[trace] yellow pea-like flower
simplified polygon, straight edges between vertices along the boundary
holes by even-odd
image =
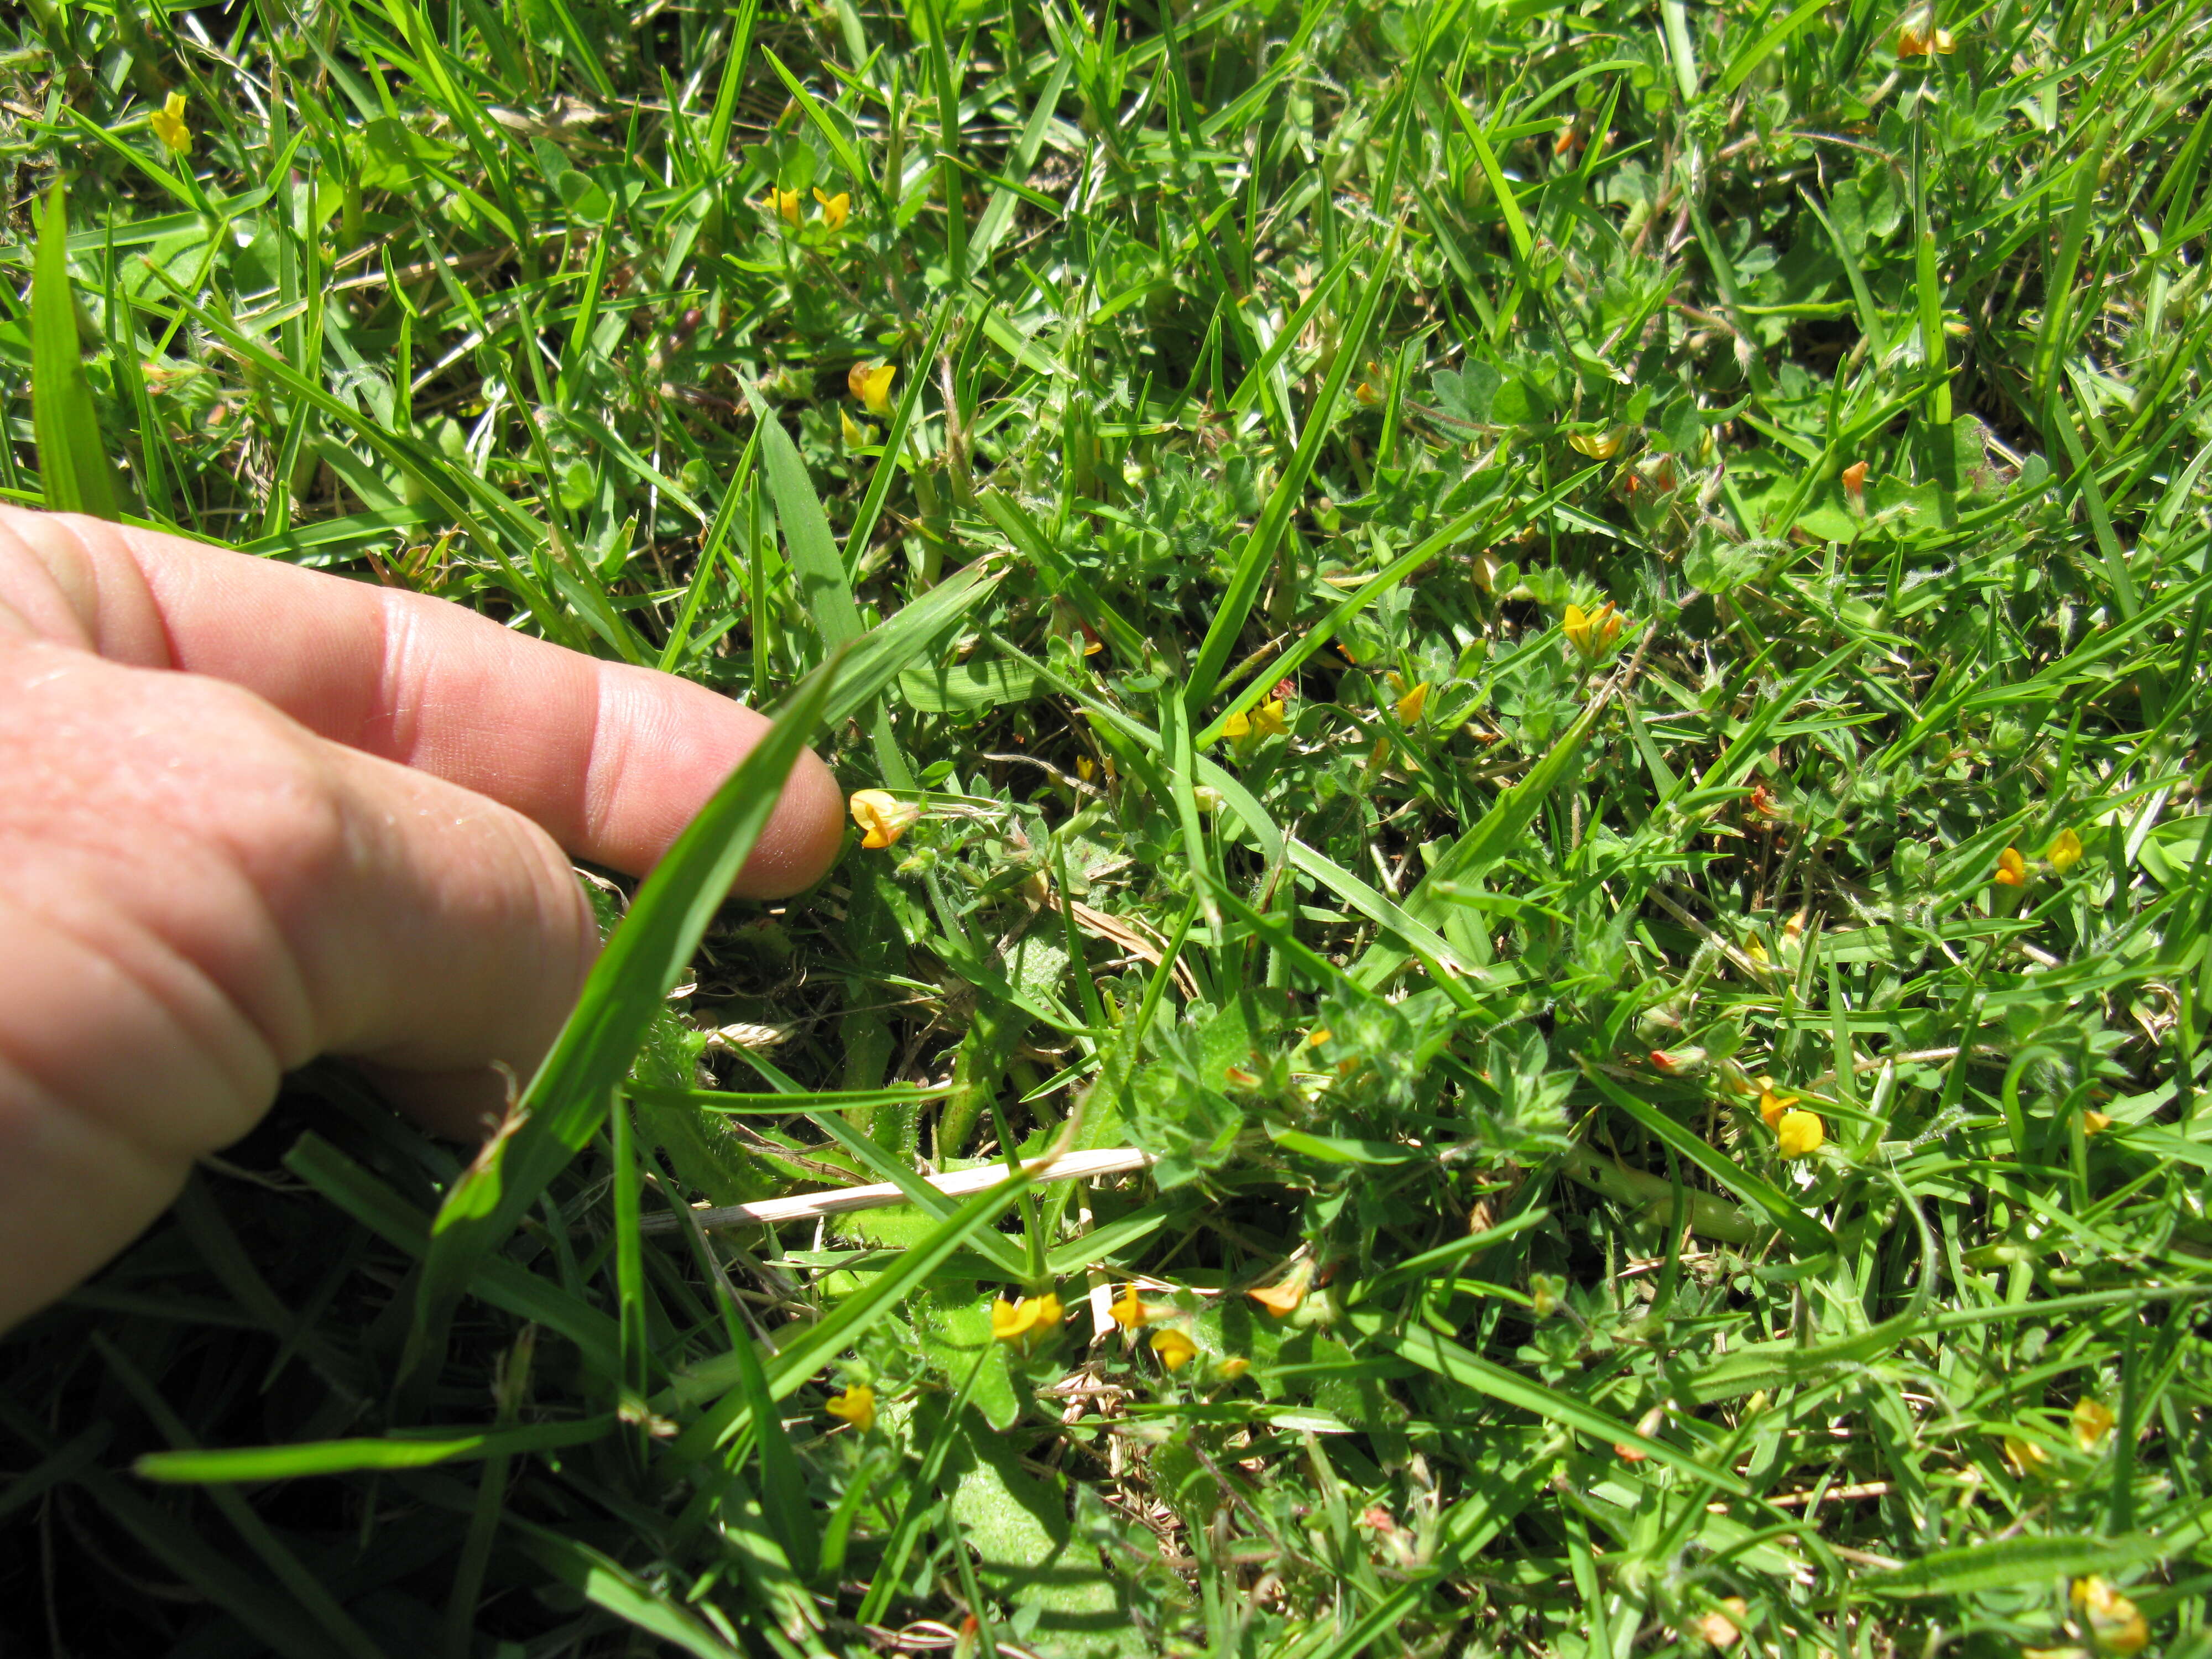
[[[798,190],[786,191],[771,185],[769,195],[769,204],[787,225],[796,228],[800,222],[800,198]]]
[[[1571,647],[1587,660],[1595,661],[1613,649],[1627,625],[1627,618],[1609,600],[1588,611],[1571,603],[1565,608],[1562,628]]]
[[[1255,741],[1284,733],[1287,729],[1284,702],[1279,699],[1259,703],[1249,711],[1231,715],[1223,724],[1222,732],[1233,739]]]
[[[890,392],[897,367],[890,362],[864,362],[854,364],[848,373],[848,388],[854,397],[860,401],[868,412],[879,417],[887,417],[892,411]]]
[[[1144,1325],[1149,1316],[1148,1310],[1141,1300],[1134,1282],[1125,1286],[1124,1294],[1111,1305],[1110,1312],[1117,1326],[1124,1329],[1134,1329]]]
[[[1167,1328],[1156,1333],[1152,1339],[1152,1346],[1165,1369],[1174,1372],[1188,1364],[1198,1354],[1197,1346],[1192,1339],[1180,1330]]]
[[[2124,1656],[2134,1654],[2147,1645],[2150,1638],[2146,1622],[2133,1601],[2111,1587],[2101,1577],[2093,1576],[2075,1581],[2071,1592],[2072,1601],[2083,1613],[2092,1638],[2102,1650]]]
[[[1820,1146],[1826,1139],[1824,1126],[1818,1115],[1801,1109],[1790,1109],[1782,1113],[1775,1125],[1779,1148],[1784,1159],[1794,1159],[1808,1155]]]
[[[877,435],[873,428],[862,422],[854,421],[849,412],[841,407],[840,415],[842,435],[848,448],[857,448],[873,443]]]
[[[2062,875],[2070,870],[2083,857],[2084,847],[2079,836],[2071,828],[2061,831],[2047,849],[2045,856],[2054,870]]]
[[[1002,1297],[994,1302],[991,1315],[994,1339],[1005,1342],[1025,1342],[1040,1340],[1055,1331],[1065,1314],[1057,1295],[1049,1292],[1012,1303]]]
[[[842,231],[849,216],[850,192],[841,192],[834,197],[827,196],[817,187],[811,191],[814,200],[822,207],[821,219],[825,228],[833,233]]]
[[[1402,681],[1394,676],[1394,688],[1402,690],[1402,694],[1395,703],[1395,711],[1401,723],[1409,726],[1415,725],[1420,720],[1431,689],[1426,681],[1416,683],[1409,689],[1403,688]]]
[[[872,789],[855,792],[848,805],[856,824],[864,831],[862,847],[871,849],[884,848],[896,843],[922,815],[920,805],[901,801],[886,791]]]
[[[1601,461],[1612,459],[1620,450],[1622,441],[1618,430],[1601,433],[1580,433],[1569,435],[1569,446],[1589,458]]]
[[[1796,1097],[1778,1093],[1771,1089],[1762,1090],[1759,1103],[1759,1109],[1762,1119],[1770,1128],[1777,1128],[1782,1117],[1796,1104]]]
[[[2077,1401],[2070,1415],[2070,1425],[2076,1443],[2084,1453],[2093,1453],[2116,1425],[2117,1419],[2110,1408],[2094,1398],[2085,1397]]]
[[[1274,1285],[1252,1288],[1246,1294],[1279,1317],[1287,1316],[1303,1304],[1311,1285],[1315,1274],[1315,1263],[1308,1259],[1296,1264],[1288,1276]]]
[[[866,1433],[872,1428],[876,1419],[875,1392],[866,1384],[854,1384],[825,1401],[824,1409],[830,1414],[848,1423],[860,1432]]]
[[[185,100],[182,91],[172,91],[162,106],[149,117],[149,125],[158,139],[171,154],[180,156],[189,154],[192,145],[193,133],[185,118]]]
[[[2017,886],[2025,884],[2027,876],[2025,857],[2015,847],[2007,846],[1999,854],[1997,867],[1991,879],[2001,884]]]

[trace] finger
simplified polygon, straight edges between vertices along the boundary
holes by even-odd
[[[636,874],[647,871],[769,726],[764,716],[677,677],[598,660],[515,633],[457,605],[234,554],[167,535],[76,517],[0,509],[0,596],[42,633],[125,663],[202,672],[250,689],[320,735],[383,758],[429,771],[526,814],[578,856]],[[842,836],[842,800],[828,768],[804,753],[734,890],[747,896],[775,896],[808,885],[825,871]]]
[[[492,1066],[527,1078],[558,1030],[597,946],[592,911],[558,847],[528,818],[441,779],[319,739],[242,690],[197,677],[127,668],[60,645],[0,641],[0,1322],[58,1293],[123,1243],[171,1198],[192,1158],[236,1139],[265,1109],[282,1073],[319,1053],[350,1054],[425,1079],[411,1103],[447,1133],[466,1133],[503,1093]]]

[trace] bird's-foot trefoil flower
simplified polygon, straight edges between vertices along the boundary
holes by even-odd
[[[1586,660],[1594,663],[1613,650],[1629,621],[1608,599],[1588,612],[1572,603],[1565,606],[1562,628],[1570,644]]]
[[[874,1389],[866,1384],[851,1384],[842,1394],[830,1397],[823,1407],[830,1414],[848,1423],[858,1431],[865,1434],[872,1429],[876,1420],[876,1403]]]
[[[1793,1160],[1808,1155],[1819,1148],[1826,1139],[1824,1125],[1819,1115],[1808,1111],[1794,1109],[1782,1112],[1775,1125],[1778,1147],[1784,1158]]]
[[[1189,1363],[1198,1353],[1197,1343],[1182,1331],[1170,1328],[1154,1333],[1151,1345],[1166,1370],[1176,1371]]]
[[[870,789],[856,792],[848,802],[855,823],[864,831],[863,848],[872,849],[887,848],[896,843],[922,815],[921,808],[915,803],[901,801],[887,791]]]
[[[848,389],[869,413],[879,418],[888,417],[893,410],[890,393],[897,367],[892,363],[864,362],[854,365],[848,372]]]
[[[849,216],[850,192],[841,192],[833,197],[827,196],[817,187],[811,192],[814,199],[821,207],[820,221],[824,228],[834,234],[843,228]]]
[[[173,91],[167,96],[162,107],[154,112],[149,119],[150,127],[165,149],[173,155],[181,156],[188,154],[192,147],[193,133],[185,118],[185,98],[182,91]]]
[[[2125,1656],[2138,1652],[2148,1644],[2149,1633],[2144,1618],[2131,1600],[2114,1589],[2101,1577],[2093,1576],[2074,1581],[2070,1599],[2082,1614],[2093,1640],[2103,1651]]]
[[[993,1336],[999,1341],[1019,1345],[1025,1348],[1037,1346],[1055,1334],[1065,1313],[1057,1295],[1050,1291],[1011,1302],[1003,1297],[995,1300],[991,1311]]]
[[[1997,884],[2013,886],[2024,886],[2028,878],[2025,858],[2016,848],[2008,846],[2001,851],[1992,878]]]

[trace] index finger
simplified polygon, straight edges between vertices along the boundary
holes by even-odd
[[[43,635],[124,663],[209,674],[252,690],[325,738],[440,775],[525,813],[574,855],[636,875],[647,871],[769,726],[764,715],[677,677],[587,657],[516,633],[458,605],[205,546],[176,537],[81,517],[0,508],[0,599]],[[827,766],[804,752],[734,891],[759,898],[799,890],[824,872],[842,836],[842,798]]]

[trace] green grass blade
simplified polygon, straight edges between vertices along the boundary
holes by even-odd
[[[96,404],[82,360],[76,300],[68,270],[66,203],[64,185],[58,180],[49,193],[38,240],[31,311],[33,416],[46,507],[119,522],[124,495],[102,439]]]

